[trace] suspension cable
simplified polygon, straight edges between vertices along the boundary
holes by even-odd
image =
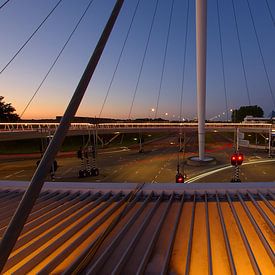
[[[275,26],[275,19],[272,13],[268,0],[265,0],[267,7],[268,10],[272,21],[274,26]]]
[[[78,27],[83,19],[87,12],[94,0],[90,0],[90,1],[81,16],[74,28],[70,34],[68,38],[58,54],[44,77],[40,83],[32,96],[25,107],[20,116],[20,120],[24,114],[33,100],[36,95],[46,80],[48,76],[54,67],[61,55],[65,49],[67,45],[76,31]]]
[[[148,34],[146,43],[145,48],[142,59],[141,65],[140,67],[138,76],[132,100],[131,105],[128,116],[128,119],[130,119],[134,103],[136,95],[139,85],[140,80],[144,65],[145,58],[147,54],[148,47],[150,40],[154,23],[155,21],[156,14],[159,2],[159,0],[156,0],[155,5],[154,11],[152,19],[150,26],[149,32]]]
[[[223,48],[222,39],[221,30],[220,15],[219,0],[216,1],[216,2],[218,22],[219,35],[219,39],[221,55],[222,71],[223,80],[224,92],[225,100],[226,114],[227,122],[228,120],[228,103],[227,92],[226,85],[225,74],[224,57]]]
[[[100,112],[98,117],[100,118],[102,114],[104,108],[108,97],[113,83],[114,79],[120,63],[125,47],[128,40],[129,35],[132,28],[133,23],[136,16],[137,11],[140,3],[140,0],[138,0],[132,17],[130,24],[125,37],[121,51],[119,55],[118,62],[117,60],[116,66],[114,71],[110,82],[104,99]]]
[[[249,12],[251,19],[254,31],[260,54],[264,69],[268,84],[270,93],[273,102],[273,106],[275,109],[275,99],[273,93],[269,76],[267,70],[265,60],[263,54],[262,49],[259,38],[255,23],[252,12],[249,0],[246,1],[248,6]]]
[[[6,65],[1,69],[0,73],[1,75],[4,71],[12,62],[23,49],[33,37],[43,25],[47,20],[50,16],[55,10],[63,0],[59,0],[57,3],[50,12],[39,25],[35,30],[25,42],[17,51]]]
[[[0,10],[7,4],[10,0],[6,0],[0,7]]]
[[[237,37],[240,53],[242,66],[245,82],[247,94],[249,105],[251,105],[250,95],[248,87],[247,77],[245,68],[244,63],[243,51],[242,50],[240,38],[238,25],[236,13],[235,7],[234,0],[230,1],[232,2],[234,18],[236,29]]]
[[[180,121],[182,120],[182,116],[183,98],[184,87],[185,79],[185,73],[186,61],[187,43],[188,33],[189,15],[190,5],[189,0],[187,0],[187,7],[186,22],[185,26],[186,26],[185,30],[184,47],[184,53],[183,57],[184,57],[183,61],[182,76],[181,89],[180,106],[180,116],[179,114]]]
[[[174,0],[172,0],[172,3],[170,11],[169,20],[168,30],[167,34],[166,41],[165,49],[163,62],[161,74],[160,85],[159,87],[157,101],[155,115],[155,119],[156,119],[158,111],[160,95],[162,87],[164,72],[165,67],[166,63],[167,52],[169,39],[170,35],[171,25],[172,17],[174,6]]]
[[[184,60],[183,58],[182,77],[181,87],[180,106],[180,112],[179,117],[181,123],[182,120],[182,115],[183,101],[183,97],[185,78],[185,74],[186,60],[187,46],[188,30],[190,5],[190,1],[188,0],[187,1],[186,21],[185,28],[184,48],[184,55],[183,53]],[[183,170],[183,174],[184,172],[184,164],[185,152],[185,148],[182,148],[182,130],[180,125],[179,128],[179,150],[177,160],[177,169],[179,174],[180,160],[180,154],[182,150],[182,156]],[[185,141],[185,134],[184,136],[184,143]]]

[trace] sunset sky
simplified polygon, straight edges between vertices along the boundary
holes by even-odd
[[[89,0],[63,0],[46,22],[29,43],[4,72],[0,76],[0,95],[4,96],[6,102],[11,102],[20,114],[33,94],[88,4]],[[114,5],[115,0],[94,0],[88,12],[51,73],[25,114],[23,118],[53,118],[58,115],[62,115],[76,87]],[[105,106],[101,117],[127,118],[129,111],[147,38],[156,0],[140,0],[140,4]],[[58,0],[12,0],[0,10],[0,71],[55,5]],[[132,115],[134,118],[153,116],[151,109],[156,107],[170,11],[172,0],[159,0],[159,5],[135,101]],[[81,116],[98,117],[122,47],[136,4],[138,0],[125,0],[123,8],[77,114]],[[179,115],[184,45],[187,0],[175,0],[164,75],[159,104],[158,117],[164,117],[167,112],[170,119]],[[234,0],[250,95],[252,104],[262,106],[268,116],[274,108],[246,0]],[[221,15],[221,28],[224,56],[226,84],[229,109],[248,104],[231,0],[219,0]],[[225,106],[218,27],[216,0],[208,0],[207,95],[207,119],[225,111]],[[249,0],[251,7],[274,97],[275,97],[275,25],[273,21],[275,16],[275,0]],[[190,7],[184,92],[183,117],[188,118],[196,117],[195,33],[195,0],[190,0]],[[0,0],[0,5],[6,1]],[[271,14],[268,9],[268,2]]]

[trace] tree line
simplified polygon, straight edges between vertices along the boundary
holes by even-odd
[[[265,116],[264,115],[264,112],[262,108],[260,106],[256,105],[252,106],[242,106],[238,109],[233,110],[232,113],[231,118],[232,122],[242,122],[246,116],[261,117]]]
[[[16,122],[20,120],[20,118],[18,114],[16,113],[16,109],[13,107],[11,103],[6,103],[3,96],[0,96],[0,122]]]

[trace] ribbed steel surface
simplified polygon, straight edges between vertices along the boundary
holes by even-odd
[[[274,189],[256,190],[240,190],[203,193],[194,191],[190,192],[160,192],[136,190],[132,192],[63,191],[45,191],[41,194],[5,267],[4,274],[62,274],[163,274],[167,273],[174,274],[254,274],[274,274],[274,250],[275,246],[274,231]],[[0,235],[1,237],[24,191],[3,189],[0,192]]]

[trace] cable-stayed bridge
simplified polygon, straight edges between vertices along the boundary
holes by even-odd
[[[190,274],[195,274],[202,270],[210,274],[222,272],[234,274],[248,272],[258,274],[267,273],[274,265],[274,245],[269,237],[274,231],[274,183],[244,185],[245,191],[240,184],[226,185],[208,185],[204,187],[196,186],[194,190],[181,186],[173,188],[161,185],[160,190],[151,191],[145,184],[118,187],[124,189],[114,192],[101,188],[94,193],[47,191],[40,193],[49,170],[66,135],[71,132],[95,130],[105,132],[123,132],[140,130],[165,131],[185,129],[198,130],[199,149],[198,160],[205,161],[205,131],[215,129],[230,131],[241,130],[267,132],[271,135],[274,129],[272,124],[234,124],[230,123],[212,124],[205,123],[206,80],[206,44],[207,0],[196,0],[196,51],[198,124],[175,124],[171,123],[149,124],[116,123],[91,125],[70,123],[75,115],[92,77],[123,5],[124,0],[117,0],[98,42],[60,123],[39,125],[31,124],[4,124],[2,132],[11,135],[17,132],[21,134],[47,131],[54,132],[53,138],[42,158],[24,195],[17,191],[10,191],[11,185],[0,191],[2,221],[0,249],[0,270],[21,275],[30,272],[47,274],[53,271],[65,274],[78,274],[82,272],[89,274],[102,273],[108,274],[155,273],[165,274],[171,272]],[[250,15],[271,98],[275,107],[275,102],[269,75],[249,1],[247,0]],[[241,43],[235,4],[232,0],[232,5],[244,79],[249,105],[251,101],[243,50]],[[156,105],[158,111],[165,68],[167,51],[171,28],[174,0],[172,0],[169,15],[169,23],[165,41],[165,48]],[[157,0],[133,98],[129,114],[130,118],[159,1]],[[92,2],[91,0],[87,8],[23,112],[26,110],[57,61]],[[60,0],[29,38],[0,72],[4,71],[36,33],[63,0]],[[224,70],[223,49],[220,24],[219,1],[216,1],[219,19],[219,30],[226,109],[228,109]],[[183,268],[178,266],[183,262],[174,258],[173,248],[183,241],[185,249],[175,256],[185,260]],[[274,20],[268,0],[265,0],[270,16]],[[189,226],[181,227],[185,220],[184,216],[188,216]],[[132,20],[119,59],[122,54],[133,20]],[[180,108],[181,118],[183,96],[181,92]],[[2,9],[10,1],[6,1],[0,7]],[[17,208],[14,215],[10,208]],[[186,15],[188,21],[189,1]],[[221,261],[226,268],[219,267]],[[103,106],[108,97],[108,89]],[[222,249],[218,248],[217,244],[222,244]],[[136,11],[140,1],[137,1]],[[116,67],[110,86],[114,78]],[[20,237],[21,232],[26,235]],[[219,240],[216,236],[223,236]],[[116,250],[119,244],[121,249]],[[16,190],[17,185],[13,183]]]

